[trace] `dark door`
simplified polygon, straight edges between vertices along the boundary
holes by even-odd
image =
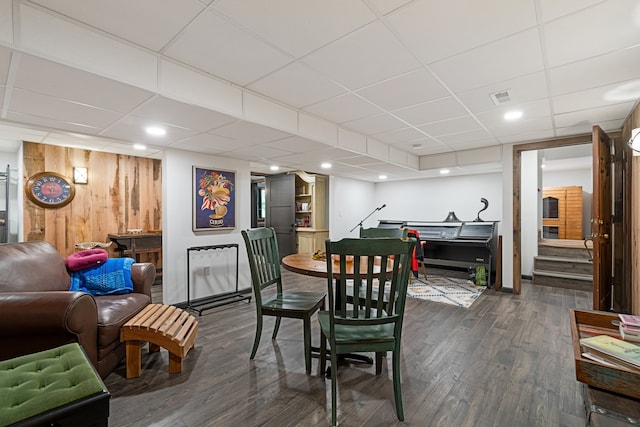
[[[612,141],[609,137],[597,124],[593,129],[592,135],[593,149],[593,197],[592,232],[594,261],[593,262],[594,274],[593,306],[594,310],[611,310],[612,259],[612,241],[611,237],[612,211],[612,177],[611,173]]]
[[[296,245],[295,220],[295,175],[291,174],[280,174],[266,177],[266,227],[274,227],[279,251],[281,257],[297,252]]]

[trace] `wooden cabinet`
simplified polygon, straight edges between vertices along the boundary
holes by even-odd
[[[543,192],[543,238],[550,239],[565,239],[580,240],[583,238],[582,231],[582,186],[567,186],[565,187],[544,187]]]
[[[304,253],[314,252],[317,250],[324,250],[325,240],[328,236],[327,221],[327,207],[326,203],[327,197],[327,176],[310,174],[298,170],[295,174],[295,213],[296,233],[297,253]]]

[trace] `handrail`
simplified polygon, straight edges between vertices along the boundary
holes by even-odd
[[[589,248],[587,244],[587,241],[591,241],[593,245],[593,237],[586,237],[584,240],[584,245],[589,257],[589,261],[593,262],[593,257],[592,252]]]

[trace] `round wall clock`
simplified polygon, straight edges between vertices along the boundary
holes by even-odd
[[[75,195],[75,188],[73,183],[66,177],[56,172],[43,172],[32,175],[28,180],[25,189],[27,197],[37,205],[46,208],[58,208],[66,205],[72,201]]]

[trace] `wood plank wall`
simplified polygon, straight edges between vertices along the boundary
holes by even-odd
[[[72,181],[74,166],[87,167],[89,177],[87,185],[75,184],[76,193],[72,203],[58,209],[43,209],[24,197],[24,241],[44,240],[54,245],[64,257],[74,252],[76,243],[91,241],[108,242],[108,233],[123,233],[129,229],[160,230],[162,222],[161,195],[161,160],[28,142],[24,142],[24,184],[34,174],[45,171],[61,173]]]
[[[564,186],[562,187],[547,187],[543,188],[543,198],[552,197],[558,200],[559,206],[558,218],[554,220],[550,219],[543,219],[543,226],[556,226],[559,228],[558,239],[582,240],[583,236],[582,229],[582,186]]]

